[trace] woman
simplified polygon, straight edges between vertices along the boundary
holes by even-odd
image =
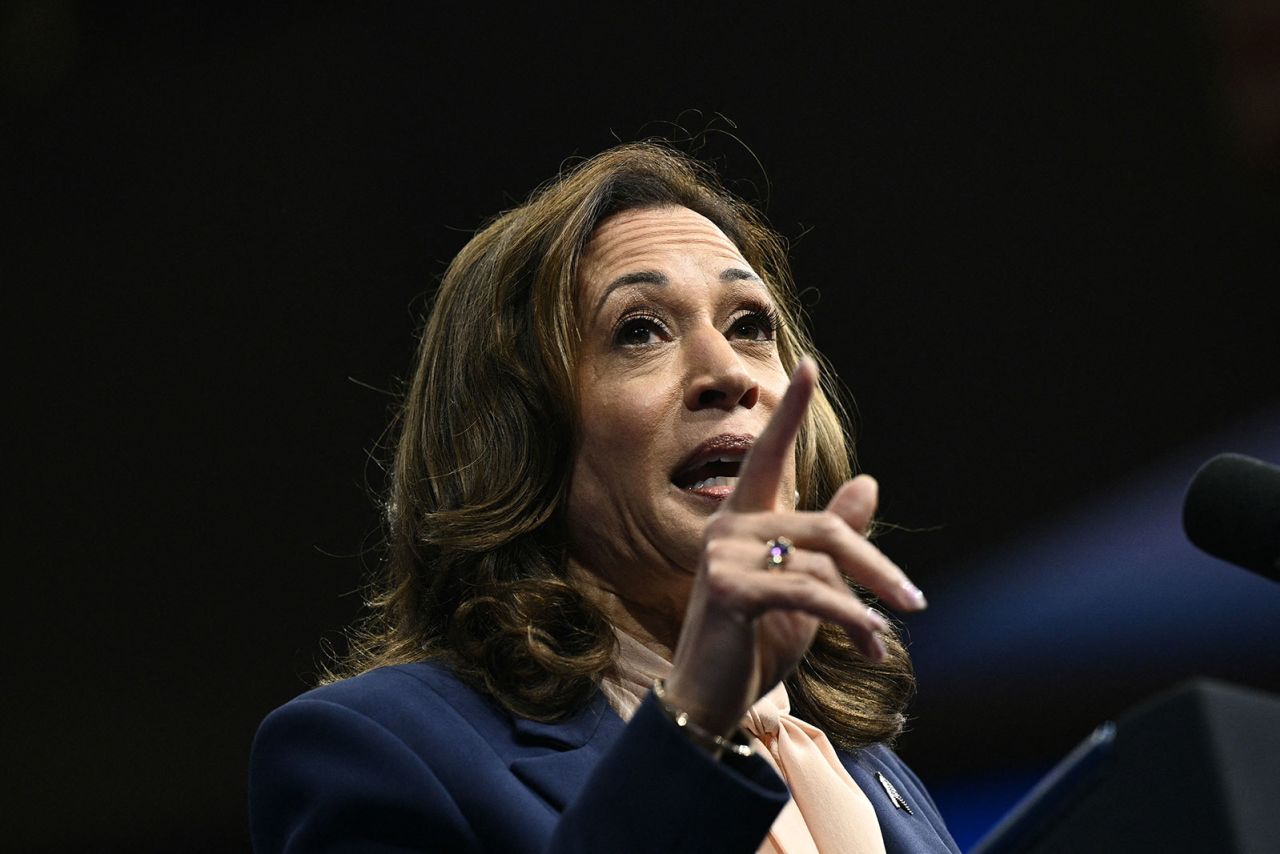
[[[913,683],[908,658],[884,617],[858,600],[846,578],[902,611],[924,608],[921,592],[865,538],[877,498],[873,480],[851,475],[842,422],[819,382],[779,239],[699,165],[658,145],[618,147],[581,164],[481,230],[450,265],[437,293],[401,416],[389,507],[389,573],[341,675],[271,713],[255,740],[251,773],[251,821],[257,850],[632,851],[955,851],[954,845],[924,788],[886,746],[900,731]]]

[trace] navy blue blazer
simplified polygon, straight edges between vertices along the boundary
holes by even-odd
[[[650,694],[628,724],[615,714],[600,693],[585,709],[566,721],[550,724],[514,718],[486,697],[463,684],[441,663],[421,663],[383,668],[307,692],[271,713],[259,728],[252,750],[249,793],[252,840],[257,852],[361,851],[366,852],[754,852],[789,796],[784,782],[761,757],[711,759],[673,725]],[[869,797],[880,820],[887,852],[959,852],[922,783],[889,748],[878,745],[840,756],[851,775]],[[896,805],[876,772],[894,785],[911,812]]]

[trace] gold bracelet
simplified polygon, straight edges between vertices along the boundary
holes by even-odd
[[[655,680],[653,690],[667,717],[695,743],[711,752],[715,758],[719,758],[722,753],[727,752],[740,757],[752,756],[753,748],[743,739],[737,741],[714,734],[704,729],[693,722],[686,711],[677,708],[666,700],[665,681],[660,678]],[[735,736],[741,739],[741,732],[735,732]]]

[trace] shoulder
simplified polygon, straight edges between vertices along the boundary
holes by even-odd
[[[382,667],[308,690],[289,702],[309,701],[330,702],[356,709],[372,711],[382,707],[394,706],[409,702],[447,702],[450,695],[473,694],[453,673],[447,664],[435,660]]]
[[[511,717],[487,697],[461,682],[444,662],[421,662],[383,667],[309,690],[270,713],[259,729],[258,740],[276,730],[303,722],[312,729],[326,725],[379,730],[401,741],[415,754],[445,758],[475,741],[489,742],[511,731]]]
[[[326,704],[344,707],[374,720],[391,721],[411,715],[453,714],[470,719],[486,719],[506,716],[497,706],[457,678],[447,664],[435,660],[382,667],[309,690],[285,704],[282,709],[308,704]]]
[[[424,663],[386,667],[311,690],[270,712],[257,731],[251,751],[249,788],[250,815],[255,851],[308,850],[351,838],[373,851],[379,840],[398,851],[447,841],[447,850],[468,850],[476,846],[475,827],[459,794],[505,774],[503,745],[511,740],[511,720],[486,698],[464,685],[442,664]]]

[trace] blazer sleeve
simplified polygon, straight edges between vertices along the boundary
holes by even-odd
[[[742,758],[725,756],[718,762],[691,742],[665,715],[652,693],[645,698],[622,735],[596,767],[578,798],[564,813],[556,829],[551,850],[555,852],[707,852],[755,852],[790,795],[785,783],[760,756]]]
[[[483,851],[482,840],[434,768],[392,731],[358,711],[331,702],[301,698],[276,710],[265,720],[254,742],[250,779],[250,819],[254,848],[259,852],[336,852]],[[754,852],[789,796],[785,784],[759,756],[718,762],[697,748],[670,722],[650,696],[594,768],[579,793],[555,822],[549,836],[531,820],[528,837],[512,841],[511,850],[540,850],[552,854],[576,852]]]

